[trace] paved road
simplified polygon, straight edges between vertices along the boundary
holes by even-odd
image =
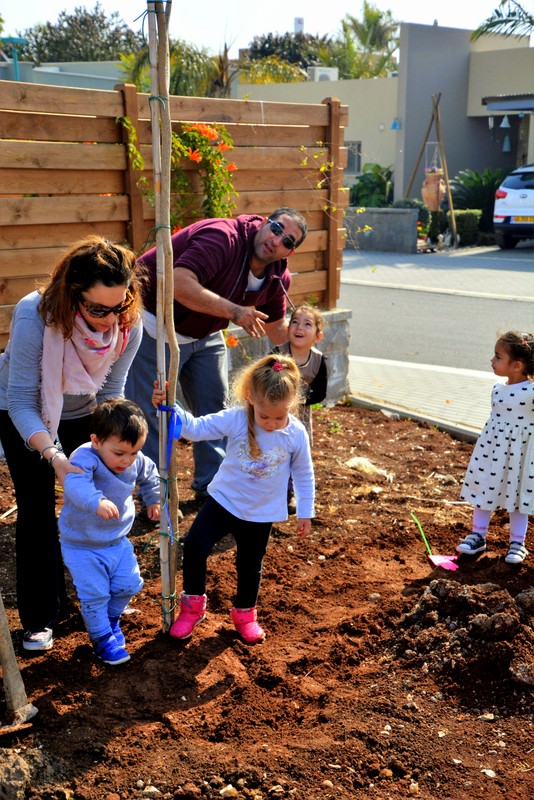
[[[475,439],[488,416],[491,388],[496,379],[488,365],[498,326],[534,328],[534,248],[522,246],[513,251],[502,251],[496,248],[477,248],[440,253],[415,255],[345,251],[341,283],[340,307],[352,307],[356,319],[352,325],[366,327],[362,333],[358,328],[351,347],[349,378],[351,393],[364,405],[386,409],[414,419],[424,419],[457,435]],[[364,336],[368,338],[364,348],[374,352],[376,338],[385,340],[388,357],[384,358],[355,354]],[[463,343],[471,363],[483,363],[482,369],[464,369],[459,366]],[[437,326],[439,330],[438,342],[431,341]],[[400,353],[393,359],[390,353]]]
[[[534,309],[531,303],[434,292],[394,289],[342,283],[339,307],[354,309],[350,325],[351,335],[350,353],[354,355],[488,371],[498,330],[522,329],[529,330],[534,327]]]

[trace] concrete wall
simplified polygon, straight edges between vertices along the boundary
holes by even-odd
[[[328,390],[326,402],[330,405],[342,400],[349,392],[349,384],[348,379],[349,363],[350,323],[352,310],[337,309],[332,311],[322,311],[325,323],[323,340],[316,346],[327,356],[328,382]],[[241,328],[231,325],[228,331],[240,341],[236,347],[228,349],[230,383],[237,372],[252,359],[256,359],[268,353],[272,346],[266,336],[261,339],[251,339]]]
[[[501,94],[512,94],[516,95],[534,93],[534,48],[523,47],[489,52],[475,52],[471,54],[468,94],[468,103],[467,112],[469,116],[482,116],[486,117],[494,113],[481,103],[484,97],[494,97]]]
[[[353,208],[349,208],[345,212],[344,223],[346,230],[346,249],[371,251],[417,253],[417,225],[418,213],[417,209],[374,208],[367,208],[360,212]]]

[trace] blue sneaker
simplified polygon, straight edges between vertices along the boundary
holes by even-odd
[[[109,665],[118,665],[126,662],[130,660],[130,656],[124,647],[120,646],[112,632],[92,641],[95,653],[103,662]]]
[[[120,647],[125,647],[125,638],[120,626],[120,617],[114,617],[109,619],[111,630],[117,642]]]

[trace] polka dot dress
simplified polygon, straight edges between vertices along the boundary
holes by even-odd
[[[497,384],[493,388],[491,414],[476,443],[468,466],[461,493],[461,498],[475,507],[487,510],[501,509],[529,514],[534,513],[534,382],[527,381],[511,385]]]

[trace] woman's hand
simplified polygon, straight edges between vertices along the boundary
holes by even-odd
[[[63,486],[65,478],[68,473],[75,473],[79,474],[83,473],[83,469],[80,468],[73,465],[63,453],[60,453],[53,459],[52,466],[54,470],[58,481],[61,486]]]

